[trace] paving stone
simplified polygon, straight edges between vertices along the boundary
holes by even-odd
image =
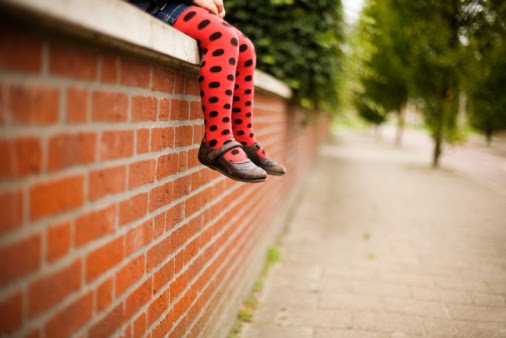
[[[418,318],[413,316],[379,313],[369,312],[364,312],[354,317],[353,329],[377,331],[410,335],[418,335],[420,336],[424,334],[424,330],[422,325],[422,321]]]
[[[314,338],[390,338],[390,335],[386,333],[368,331],[350,330],[342,330],[320,329],[316,329],[316,333]]]
[[[327,310],[319,309],[298,309],[292,308],[278,314],[274,319],[274,323],[281,326],[288,326],[292,327],[297,326],[319,328],[331,328],[350,329],[352,326],[352,321],[350,313],[347,311]]]
[[[450,315],[443,304],[439,302],[430,302],[424,301],[403,299],[397,298],[383,298],[383,307],[386,312],[420,316],[430,318],[446,318],[451,319]]]
[[[440,289],[435,287],[431,288],[423,287],[411,287],[411,292],[412,298],[416,300],[427,301],[438,301],[447,303],[472,305],[474,303],[465,291],[456,290]]]
[[[323,292],[319,296],[319,308],[324,309],[365,310],[378,311],[382,311],[382,303],[380,298],[375,296],[365,296],[350,294],[343,294]]]
[[[506,323],[506,309],[504,308],[491,307],[473,306],[452,304],[448,304],[449,308],[453,318],[460,320],[464,320],[484,322],[493,322]]]
[[[261,324],[257,325],[252,325],[244,329],[242,336],[245,338],[306,338],[313,338],[313,329],[309,327],[289,327],[277,326],[273,324]]]

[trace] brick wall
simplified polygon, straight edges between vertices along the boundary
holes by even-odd
[[[257,90],[255,116],[256,135],[272,156],[286,164],[289,174],[284,178],[270,177],[266,183],[253,185],[232,181],[199,164],[196,153],[204,130],[196,72],[176,70],[175,64],[137,56],[125,49],[112,50],[102,45],[2,19],[0,35],[0,334],[19,337],[164,337],[187,337],[222,335],[232,324],[237,301],[257,275],[266,247],[280,227],[274,228],[273,218],[286,210],[287,202],[309,167],[317,146],[326,133],[327,121],[322,115],[307,127],[301,127],[302,112],[288,105],[285,99]]]

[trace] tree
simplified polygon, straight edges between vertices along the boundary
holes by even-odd
[[[321,109],[331,111],[336,109],[338,104],[338,92],[341,70],[343,31],[342,9],[340,0],[259,0],[255,1],[243,0],[225,1],[228,9],[227,14],[227,20],[235,25],[251,38],[255,45],[257,52],[257,62],[258,68],[286,82],[294,90],[294,98],[302,107]]]

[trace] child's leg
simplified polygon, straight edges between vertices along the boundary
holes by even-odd
[[[191,6],[184,11],[173,24],[174,28],[196,39],[203,54],[199,77],[202,103],[202,108],[204,115],[206,142],[211,148],[217,149],[234,139],[232,128],[231,116],[236,69],[239,50],[238,37],[235,30],[217,16],[198,6]],[[238,162],[247,160],[247,156],[241,148],[234,148],[223,154],[228,161]]]
[[[245,145],[252,146],[256,141],[253,130],[253,124],[252,120],[254,103],[254,73],[256,65],[256,57],[255,48],[252,42],[244,34],[234,27],[239,41],[239,53],[238,60],[232,112],[233,124],[232,124],[235,139]],[[268,157],[264,149],[259,148],[256,153],[263,158]]]

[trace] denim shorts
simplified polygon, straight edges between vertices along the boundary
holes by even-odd
[[[164,6],[161,9],[156,15],[157,18],[162,21],[172,26],[174,23],[178,18],[188,7],[192,6],[191,4],[179,3],[169,3]]]

